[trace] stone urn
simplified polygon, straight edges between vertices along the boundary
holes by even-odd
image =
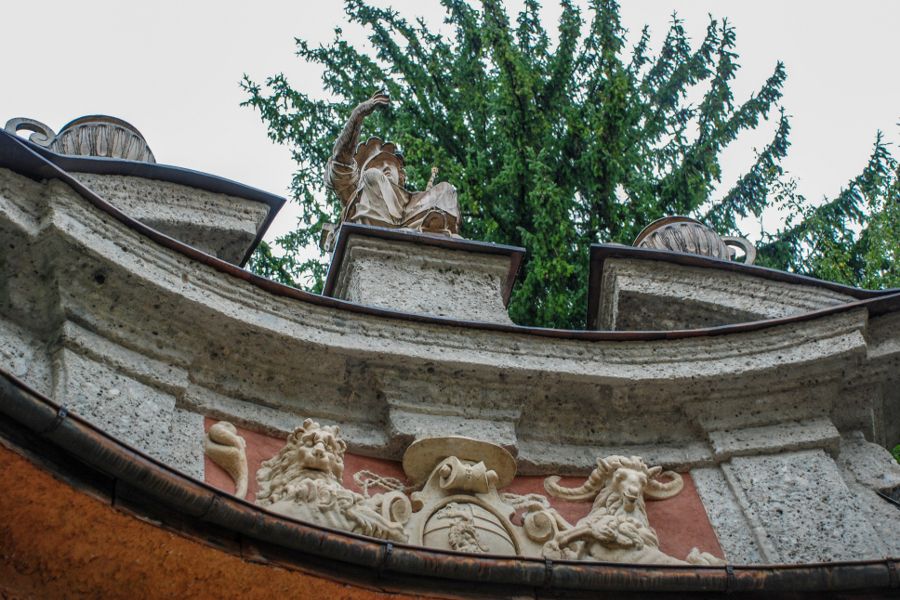
[[[744,253],[744,264],[753,264],[756,256],[756,249],[751,242],[742,237],[720,236],[713,230],[697,220],[683,216],[668,216],[655,221],[643,229],[632,244],[636,247],[656,249],[700,255],[725,260],[735,260],[735,248],[740,248]]]
[[[14,134],[22,130],[34,132],[28,140],[59,154],[109,158],[155,163],[155,158],[146,141],[139,131],[129,123],[121,119],[104,115],[91,115],[78,118],[68,123],[56,135],[51,128],[37,120],[26,118],[15,118],[7,122],[5,129]]]

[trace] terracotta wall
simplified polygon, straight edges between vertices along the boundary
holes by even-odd
[[[660,548],[663,552],[682,559],[695,547],[719,557],[724,556],[691,477],[687,472],[684,476],[684,490],[675,497],[660,501],[646,501],[648,517],[660,540]],[[268,436],[238,428],[238,432],[246,439],[250,480],[248,498],[251,502],[255,498],[256,486],[255,474],[262,462],[277,453],[283,446],[285,440]],[[346,453],[344,460],[345,465],[343,484],[349,489],[360,491],[353,479],[353,474],[365,469],[380,475],[393,477],[407,483],[400,463]],[[573,523],[587,514],[591,507],[591,502],[572,502],[551,498],[551,504],[568,520]],[[231,492],[235,489],[232,480],[226,473],[207,458],[205,464],[206,481],[217,488]],[[522,494],[531,493],[545,493],[543,486],[543,477],[517,477],[504,491]],[[561,483],[568,486],[580,485],[584,480],[577,478],[563,478]],[[208,429],[216,420],[206,419],[204,426]],[[384,490],[374,489],[372,493]]]
[[[176,599],[237,598],[247,599],[304,598],[355,600],[374,598],[386,600],[419,597],[379,592],[280,567],[252,562],[166,530],[153,523],[123,513],[101,500],[90,496],[55,478],[29,461],[0,444],[0,561],[0,598],[31,598]]]

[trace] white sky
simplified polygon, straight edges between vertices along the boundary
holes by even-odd
[[[294,170],[288,149],[271,143],[256,112],[238,105],[246,97],[237,84],[245,72],[258,81],[283,71],[297,89],[320,96],[319,71],[294,57],[294,36],[318,43],[330,40],[337,24],[353,42],[365,42],[362,30],[344,23],[342,1],[301,2],[160,0],[140,3],[93,0],[54,2],[20,0],[4,4],[0,54],[4,59],[4,89],[0,97],[0,125],[12,116],[37,118],[56,130],[73,118],[86,114],[109,114],[129,121],[143,133],[159,162],[191,168],[229,178],[285,196]],[[656,47],[661,43],[673,10],[683,18],[694,41],[700,42],[710,15],[729,18],[736,28],[741,70],[733,87],[737,102],[747,98],[771,73],[777,60],[785,61],[789,74],[782,101],[792,118],[791,149],[785,165],[800,182],[800,191],[812,199],[834,194],[865,165],[878,128],[896,145],[900,140],[900,77],[896,76],[900,47],[900,0],[857,0],[853,2],[782,0],[623,0],[622,17],[633,43],[644,23],[650,25]],[[774,123],[767,123],[761,132],[742,136],[724,156],[724,188],[752,163],[752,148],[766,144]],[[444,15],[436,0],[377,0],[378,5],[391,5],[409,17],[421,16],[438,25]],[[270,239],[293,228],[298,209],[287,204],[266,237]],[[546,0],[546,27],[554,30],[559,11],[552,0]],[[508,2],[512,13],[522,3]]]

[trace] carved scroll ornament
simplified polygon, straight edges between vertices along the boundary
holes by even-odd
[[[234,495],[240,498],[245,498],[248,487],[248,469],[246,453],[246,441],[238,434],[235,425],[225,421],[220,421],[209,428],[204,445],[205,454],[217,465],[227,472],[236,485]]]

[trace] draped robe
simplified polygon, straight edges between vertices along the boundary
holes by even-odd
[[[345,221],[392,228],[400,227],[421,230],[424,219],[432,211],[439,210],[453,217],[454,234],[459,218],[459,212],[456,190],[450,183],[442,182],[423,192],[411,192],[394,183],[379,168],[370,168],[361,172],[355,161],[348,164],[331,159],[326,168],[326,183],[335,190],[343,206],[341,221]]]

